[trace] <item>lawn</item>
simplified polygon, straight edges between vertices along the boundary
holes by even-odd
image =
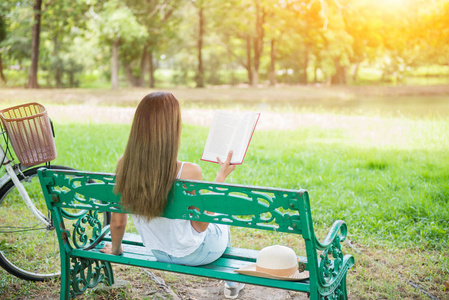
[[[323,240],[332,223],[338,219],[346,220],[349,230],[349,241],[344,244],[344,252],[355,256],[356,266],[348,272],[348,288],[351,299],[426,299],[430,296],[447,300],[449,291],[449,154],[449,116],[445,94],[432,95],[436,89],[415,93],[405,90],[388,90],[388,95],[381,96],[374,88],[365,99],[358,99],[362,90],[305,88],[273,89],[264,93],[266,98],[257,102],[261,91],[242,90],[243,100],[231,102],[225,100],[236,95],[234,89],[208,90],[173,90],[182,95],[182,104],[186,114],[192,111],[207,111],[216,107],[230,109],[258,109],[270,116],[295,120],[295,126],[264,128],[256,131],[243,165],[238,167],[228,180],[233,183],[296,189],[303,188],[309,190],[315,229]],[[58,156],[56,163],[84,170],[113,172],[116,161],[123,151],[129,131],[129,124],[118,124],[114,121],[72,120],[55,116]],[[110,103],[125,108],[136,104],[143,90],[120,91],[115,95],[108,92],[80,90],[48,90],[32,94],[18,89],[15,99],[13,90],[0,91],[0,98],[9,104],[27,100],[36,100],[49,105],[69,105],[64,99],[78,99],[83,108]],[[208,131],[208,127],[185,123],[183,129],[179,160],[198,163],[203,170],[205,180],[213,180],[217,165],[199,161]],[[303,250],[301,243],[286,235],[273,233],[268,234],[245,229],[236,229],[232,232],[234,246],[258,249],[274,243],[288,244],[300,255]],[[29,283],[13,278],[0,269],[0,292],[12,297],[23,295],[55,295],[56,283]],[[150,284],[140,270],[118,267],[119,275],[131,281],[134,291],[144,291],[139,285]],[[196,283],[198,279],[178,277],[168,273],[161,274],[181,298],[183,285]],[[284,102],[277,100],[279,94],[288,96]],[[345,95],[339,106],[336,102],[339,95]],[[132,298],[131,293],[124,292],[123,298]],[[88,293],[87,298],[96,296]]]

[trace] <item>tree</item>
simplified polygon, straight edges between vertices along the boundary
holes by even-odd
[[[287,82],[292,83],[306,84],[309,82],[308,73],[309,67],[313,67],[315,75],[313,81],[316,82],[318,70],[323,67],[321,58],[323,54],[325,45],[325,31],[323,28],[323,18],[321,12],[320,2],[304,0],[298,0],[294,1],[289,1],[284,4],[278,12],[276,18],[281,20],[275,23],[285,22],[283,27],[281,36],[285,36],[279,44],[278,50],[279,56],[279,63],[283,70],[281,79]]]
[[[276,71],[278,62],[286,68],[291,70],[294,69],[296,73],[302,73],[302,64],[305,58],[303,54],[303,47],[304,41],[300,34],[304,31],[304,20],[297,10],[297,6],[294,7],[290,6],[293,2],[284,2],[274,3],[267,11],[267,21],[265,27],[265,35],[269,42],[269,65],[268,74],[269,84],[273,87],[276,83]]]
[[[131,10],[124,4],[118,0],[111,0],[105,4],[100,14],[96,15],[97,20],[96,20],[103,40],[107,42],[111,47],[111,89],[118,89],[119,57],[119,47],[128,43],[143,42],[147,37],[147,33],[144,27],[140,25]]]
[[[224,10],[228,7],[228,3],[222,1],[206,0],[190,0],[195,11],[195,16],[198,24],[195,28],[193,36],[196,41],[196,45],[197,68],[195,78],[196,87],[204,87],[206,78],[204,63],[204,53],[205,47],[212,50],[211,40],[208,46],[204,40],[208,37],[214,38],[214,34],[213,30],[219,28],[216,23],[221,22],[221,16]],[[214,59],[215,61],[217,55],[220,55],[220,49],[214,48],[213,53],[209,52],[209,60]],[[211,72],[217,74],[216,65],[214,70]],[[186,42],[186,46],[188,46],[189,42]],[[209,75],[214,77],[214,74]],[[217,78],[213,79],[217,81]]]
[[[234,0],[229,3],[227,7],[228,12],[225,19],[220,19],[219,30],[221,33],[223,43],[232,57],[242,66],[246,69],[248,76],[248,81],[251,86],[257,86],[259,81],[259,69],[264,47],[265,29],[270,1],[266,0]]]
[[[267,14],[267,9],[266,4],[261,2],[261,0],[254,0],[255,16],[255,28],[253,34],[253,45],[254,57],[253,55],[254,62],[252,72],[253,72],[251,86],[257,86],[259,82],[259,72],[260,62],[264,46],[265,31],[265,27]]]
[[[353,40],[353,51],[349,61],[353,67],[351,76],[353,82],[357,81],[358,73],[361,63],[365,61],[372,62],[374,61],[383,43],[381,32],[382,21],[380,12],[364,2],[359,2],[358,5],[354,4],[351,8],[343,11],[345,26],[346,30]]]
[[[448,24],[449,16],[449,2],[444,0],[436,0],[432,6],[426,5],[420,6],[419,17],[414,18],[420,20],[420,22],[412,22],[414,38],[413,42],[419,47],[419,56],[421,64],[435,64],[449,66],[449,28]]]
[[[135,61],[140,61],[140,68],[138,66],[138,77],[144,79],[145,77],[145,64],[141,61],[148,61],[149,81],[149,86],[154,88],[155,82],[154,73],[156,69],[156,54],[163,49],[164,45],[175,38],[177,34],[176,28],[182,16],[174,14],[178,8],[183,7],[183,1],[179,0],[153,0],[144,2],[139,0],[126,0],[127,5],[129,6],[139,23],[146,31],[146,38],[140,48],[140,60],[136,57],[132,58],[129,62],[129,65],[135,64]]]
[[[32,30],[32,34],[31,57],[31,64],[28,83],[28,88],[38,88],[38,81],[37,83],[38,75],[37,76],[38,68],[39,57],[40,35],[41,20],[42,8],[42,0],[35,0],[33,6],[34,22]]]
[[[44,11],[45,15],[42,21],[42,29],[48,39],[44,45],[49,53],[47,60],[42,62],[47,64],[43,68],[47,68],[50,74],[53,75],[56,87],[60,88],[64,86],[63,75],[68,74],[68,85],[73,87],[74,81],[74,71],[78,70],[82,70],[82,66],[75,59],[69,51],[75,37],[80,36],[84,28],[85,30],[87,19],[85,14],[89,9],[90,5],[83,1],[63,0],[49,2]]]
[[[4,18],[1,14],[0,17],[0,45],[6,38],[6,25],[4,19]],[[6,79],[3,72],[2,55],[1,51],[0,53],[0,79],[4,82],[6,83]]]
[[[197,46],[197,51],[198,65],[196,77],[195,79],[197,88],[200,88],[204,87],[204,76],[203,57],[202,53],[203,49],[203,40],[205,28],[205,23],[204,12],[206,8],[204,0],[192,0],[192,4],[194,5],[197,10],[198,15],[198,23]]]

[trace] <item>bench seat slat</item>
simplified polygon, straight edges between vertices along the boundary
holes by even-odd
[[[306,292],[310,292],[310,285],[308,280],[298,282],[294,282],[255,277],[239,274],[234,272],[235,269],[250,263],[239,260],[224,258],[223,257],[212,263],[207,265],[194,267],[190,266],[178,265],[160,262],[156,261],[155,257],[151,255],[140,253],[130,253],[126,252],[121,256],[108,255],[108,262],[130,265],[179,273],[208,277],[225,280],[243,282],[251,284],[287,289]],[[101,260],[106,256],[97,249],[93,249],[88,251],[73,249],[70,256],[78,257]]]
[[[232,269],[232,273],[236,269],[246,266],[250,264],[246,261],[225,258],[221,257],[215,261],[202,267],[207,268],[211,267],[214,268],[223,267]]]
[[[227,252],[232,253],[238,253],[242,254],[239,257],[235,256],[226,256],[224,255],[219,259],[208,265],[219,267],[226,267],[234,269],[238,269],[251,263],[255,263],[256,259],[253,259],[242,256],[246,249],[234,248],[227,248]],[[130,257],[132,256],[138,259],[144,259],[144,260],[148,257],[153,257],[155,262],[156,260],[153,255],[147,251],[145,247],[143,246],[128,245],[124,245],[123,247],[126,256]],[[251,253],[256,250],[250,250]],[[304,260],[306,258],[300,257]]]
[[[222,257],[227,258],[232,258],[246,261],[254,263],[256,262],[257,255],[259,251],[258,250],[228,247]],[[144,247],[141,239],[140,235],[131,233],[125,233],[123,240],[124,247],[128,247],[132,245]],[[307,257],[298,256],[299,262],[303,263],[307,265]],[[110,235],[109,233],[104,239],[104,241],[111,242]],[[146,251],[145,249],[141,251]]]
[[[143,245],[141,237],[139,234],[131,233],[125,233],[123,240],[124,245],[125,244],[134,245]],[[107,237],[110,241],[110,233],[105,239],[105,241]]]
[[[233,258],[245,260],[253,262],[256,262],[257,255],[259,251],[250,249],[245,249],[228,247],[223,255],[223,257]]]

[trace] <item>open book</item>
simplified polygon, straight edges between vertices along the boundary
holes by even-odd
[[[225,161],[230,150],[233,150],[233,155],[231,160],[231,164],[242,164],[244,158],[251,139],[261,113],[251,112],[247,112],[239,114],[225,111],[217,110],[214,115],[204,150],[201,160],[218,163],[217,158],[218,156],[221,161]]]

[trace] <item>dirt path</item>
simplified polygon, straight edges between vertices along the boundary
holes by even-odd
[[[223,288],[224,282],[211,279],[207,279],[199,283],[191,285],[193,286],[178,287],[178,292],[183,299],[197,299],[220,300],[225,299],[223,295]],[[304,300],[309,299],[305,293],[301,293],[279,289],[269,288],[252,285],[246,285],[244,289],[240,293],[238,299],[243,300],[265,299],[276,300]]]
[[[278,112],[267,111],[261,110],[261,117],[257,126],[257,130],[290,130],[302,127],[309,127],[314,126],[322,128],[351,128],[356,124],[364,124],[375,123],[381,118],[377,117],[357,116],[346,116],[334,114],[318,113]],[[60,106],[48,105],[47,108],[49,114],[54,121],[61,122],[74,122],[107,123],[131,124],[135,108],[123,107],[111,107],[88,105],[76,105]],[[186,109],[182,111],[182,118],[184,123],[203,126],[210,126],[214,112],[212,109]]]
[[[158,277],[158,281],[164,278],[176,277],[175,282],[163,282],[164,287],[155,285],[153,280],[149,285],[144,283],[141,275],[138,280],[128,275],[126,271],[135,273],[137,268],[126,266],[114,267],[114,274],[117,282],[111,287],[100,285],[93,294],[100,295],[104,294],[110,296],[114,294],[122,294],[132,295],[132,299],[140,299],[150,296],[150,299],[155,299],[208,300],[220,300],[224,299],[224,281],[205,277],[201,277],[172,273],[162,271],[148,270]],[[276,300],[305,300],[309,299],[306,293],[302,293],[280,289],[270,288],[247,284],[243,290],[239,293],[238,299],[243,300],[265,299]],[[141,274],[146,274],[146,270],[141,272]]]

